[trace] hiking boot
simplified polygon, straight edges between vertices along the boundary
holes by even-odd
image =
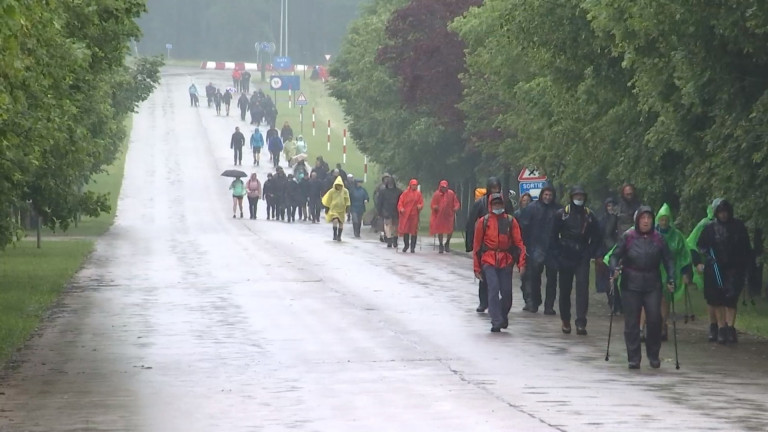
[[[487,310],[487,306],[481,304],[476,308],[476,312],[481,313],[485,312]]]
[[[505,318],[502,323],[500,327],[503,329],[507,329],[509,324],[508,318]]]
[[[388,248],[392,248],[393,246],[393,244],[392,239],[388,238],[386,239],[387,247]]]
[[[538,306],[534,306],[529,304],[522,310],[524,310],[531,313],[537,313],[538,311]]]
[[[445,253],[450,253],[449,243],[447,241],[444,246],[444,249]]]
[[[628,369],[634,370],[639,369],[640,369],[640,362],[629,362],[628,365]]]
[[[571,326],[569,322],[564,321],[563,320],[561,329],[564,334],[571,334]]]
[[[727,328],[729,329],[728,336],[728,342],[731,343],[737,343],[738,341],[737,333],[735,327],[731,326]]]
[[[490,331],[494,333],[497,333],[501,331],[500,327],[494,327],[496,326],[492,327]]]
[[[393,248],[397,249],[399,247],[398,242],[398,237],[394,237],[393,242]]]
[[[544,312],[544,315],[556,315],[556,313],[553,308],[545,308]]]
[[[445,249],[443,245],[441,245],[443,244],[439,245],[439,254],[443,254],[445,251]]]
[[[584,336],[588,334],[586,328],[584,327],[577,326],[576,334],[579,335]]]
[[[385,243],[383,242],[388,242],[389,239],[385,239],[384,235],[382,234],[380,234],[380,242]]]
[[[236,214],[233,214],[232,218],[236,218]]]
[[[716,342],[718,338],[718,328],[716,323],[711,323],[709,328],[709,332],[708,341],[711,342]]]
[[[649,361],[651,368],[657,369],[660,368],[661,364],[660,360],[658,359],[650,359]]]
[[[723,327],[718,328],[718,336],[717,340],[718,344],[726,344],[728,341],[729,333],[730,333],[728,325]]]

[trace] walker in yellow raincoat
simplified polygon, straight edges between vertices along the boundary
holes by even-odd
[[[351,203],[348,190],[344,187],[344,183],[340,175],[334,182],[334,187],[326,193],[322,199],[322,204],[328,209],[326,213],[326,220],[333,223],[334,236],[332,240],[341,241],[341,234],[347,211]]]

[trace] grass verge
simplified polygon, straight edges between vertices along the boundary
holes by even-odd
[[[31,333],[36,329],[45,313],[56,300],[68,281],[72,278],[92,249],[93,242],[89,240],[64,240],[50,243],[38,250],[33,242],[21,242],[0,253],[0,364],[4,364],[15,350],[22,346]]]
[[[106,232],[113,223],[123,176],[128,139],[128,137],[117,159],[104,173],[94,176],[87,189],[102,193],[108,193],[112,210],[96,218],[84,218],[78,225],[65,232],[45,232],[45,237],[57,237],[56,241],[46,241],[41,249],[37,249],[34,242],[23,241],[0,252],[0,364],[5,364],[13,353],[23,345],[32,332],[38,327],[46,312],[55,302],[69,281],[79,269],[93,248],[94,238]],[[125,126],[130,132],[132,123],[129,118]]]

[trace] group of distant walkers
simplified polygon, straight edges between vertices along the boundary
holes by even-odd
[[[241,120],[246,121],[246,115],[250,111],[250,124],[258,126],[264,122],[274,127],[276,123],[278,112],[274,102],[271,97],[259,89],[248,96],[250,89],[250,72],[236,70],[238,78],[233,77],[235,86],[231,88],[225,88],[223,92],[211,82],[205,88],[208,108],[215,107],[216,115],[221,115],[222,107],[224,107],[225,115],[229,117],[231,104],[235,93],[241,93],[236,103],[240,113]],[[199,94],[196,84],[192,83],[188,89],[191,107],[199,107]]]
[[[267,220],[279,220],[292,223],[298,220],[319,223],[321,215],[325,211],[325,219],[333,225],[333,240],[341,241],[344,224],[347,220],[351,220],[355,237],[360,238],[363,218],[369,199],[368,191],[362,186],[363,180],[346,173],[338,163],[333,171],[322,157],[318,157],[310,173],[303,159],[293,166],[293,172],[287,175],[283,166],[277,165],[274,172],[268,174],[263,186],[256,173],[252,173],[248,181],[244,182],[238,178],[229,185],[233,195],[233,219],[237,215],[236,210],[240,208],[240,217],[243,217],[242,202],[244,197],[248,197],[250,218],[257,219],[257,207],[259,199],[265,199],[267,207]]]
[[[667,340],[670,306],[677,300],[684,300],[686,309],[691,305],[688,289],[694,284],[702,288],[709,308],[710,327],[709,341],[724,344],[738,342],[735,324],[738,299],[745,286],[748,273],[755,260],[745,224],[734,217],[732,205],[724,199],[716,199],[708,209],[708,214],[687,237],[674,226],[670,208],[666,203],[656,212],[637,198],[634,184],[622,185],[619,200],[607,198],[600,218],[586,205],[587,193],[579,186],[572,186],[565,206],[558,204],[554,187],[546,184],[535,201],[528,194],[521,196],[519,209],[515,211],[507,196],[502,195],[500,181],[493,177],[488,180],[485,195],[474,203],[466,228],[466,250],[473,253],[475,274],[480,281],[478,313],[488,310],[491,320],[491,332],[498,332],[508,327],[508,314],[512,304],[512,266],[516,264],[520,270],[524,311],[535,314],[543,303],[545,315],[557,315],[554,306],[559,284],[559,309],[562,333],[571,334],[571,294],[575,287],[575,325],[577,335],[587,335],[587,315],[589,300],[590,261],[595,260],[596,289],[607,294],[612,314],[624,314],[624,332],[629,369],[640,368],[642,342],[646,343],[646,353],[652,369],[660,367],[659,355],[662,341]],[[541,289],[543,273],[547,276],[543,301]]]

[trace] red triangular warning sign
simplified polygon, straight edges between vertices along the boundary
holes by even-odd
[[[518,181],[521,182],[539,181],[543,181],[547,180],[547,177],[536,169],[524,168],[520,173],[518,177]]]

